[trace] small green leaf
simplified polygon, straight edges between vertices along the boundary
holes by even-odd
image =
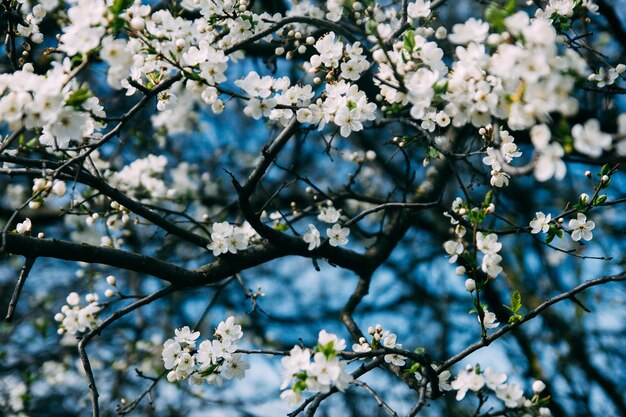
[[[285,231],[289,230],[289,226],[283,223],[277,223],[273,228],[278,231],[284,232]]]
[[[412,374],[418,372],[420,368],[420,364],[416,362],[414,363],[413,363],[411,367],[405,371],[405,373],[410,374]]]
[[[410,30],[405,33],[404,38],[404,45],[405,49],[411,52],[414,50],[416,44],[415,43],[415,32],[411,30]]]
[[[485,208],[489,206],[491,204],[493,196],[493,189],[490,189],[486,194],[483,204],[484,209]]]
[[[70,95],[66,101],[65,105],[69,106],[78,107],[88,99],[92,96],[89,88],[84,87],[79,89],[75,91]]]
[[[609,173],[610,169],[609,164],[604,164],[601,169],[600,174],[600,176],[607,175]]]
[[[118,15],[133,4],[133,0],[115,0],[110,8],[111,12],[115,15]]]
[[[516,290],[511,296],[510,300],[511,300],[512,311],[516,313],[519,311],[522,305],[521,301],[521,297],[520,292]]]
[[[605,204],[608,198],[608,196],[606,195],[601,195],[599,196],[598,196],[595,202],[595,205],[598,206]]]

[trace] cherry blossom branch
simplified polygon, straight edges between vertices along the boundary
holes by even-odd
[[[204,247],[210,243],[210,240],[195,233],[191,232],[176,225],[142,204],[134,200],[115,188],[110,186],[106,181],[89,173],[82,169],[75,171],[69,166],[63,167],[57,163],[49,161],[39,161],[5,155],[0,155],[0,161],[9,162],[29,167],[37,167],[38,169],[25,170],[13,169],[0,169],[0,174],[13,175],[27,175],[33,177],[41,177],[45,178],[54,176],[68,180],[74,180],[85,185],[89,186],[110,198],[134,213],[142,217],[172,234],[197,246]]]
[[[80,153],[76,156],[71,158],[60,165],[56,170],[59,171],[77,162],[82,161],[98,148],[109,141],[120,133],[122,129],[148,102],[159,93],[166,90],[182,78],[182,74],[178,72],[148,91],[132,108],[119,118],[119,122],[100,139],[93,144],[84,152]]]
[[[588,288],[610,282],[626,281],[626,271],[619,274],[610,276],[605,276],[586,281],[570,290],[560,294],[547,300],[525,315],[523,319],[513,324],[508,324],[493,333],[482,340],[471,345],[462,351],[447,360],[437,367],[436,371],[438,374],[460,361],[474,352],[484,347],[489,345],[496,340],[530,320],[536,317],[542,312],[551,306],[561,301],[570,299],[580,292]]]
[[[315,413],[323,401],[331,395],[338,391],[337,387],[333,387],[326,393],[318,393],[307,399],[296,409],[287,415],[290,417],[294,417],[303,412],[308,407],[306,413],[306,417],[312,417]],[[362,365],[352,373],[352,376],[355,380],[370,371],[378,367],[384,362],[382,358],[377,358],[367,363]]]

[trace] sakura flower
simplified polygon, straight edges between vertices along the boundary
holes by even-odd
[[[29,234],[31,231],[32,227],[32,223],[30,219],[26,218],[23,222],[17,224],[16,229],[17,233],[24,235]]]
[[[328,223],[332,224],[337,222],[339,220],[340,216],[340,211],[331,206],[327,207],[325,207],[321,209],[320,213],[317,217],[319,220]]]
[[[449,263],[453,263],[457,261],[458,255],[462,254],[464,250],[463,242],[453,241],[451,240],[444,243],[444,249],[448,255],[450,255]]]
[[[204,340],[199,346],[198,350],[196,354],[196,359],[201,369],[207,368],[212,365],[217,363],[217,357],[215,353],[214,344],[208,340]]]
[[[340,339],[334,334],[326,332],[326,330],[320,330],[318,337],[318,344],[321,346],[326,346],[330,345],[335,352],[340,352],[346,349],[346,343],[344,339]]]
[[[499,399],[503,400],[507,408],[511,408],[518,407],[522,403],[523,397],[523,391],[516,383],[511,383],[499,387],[496,391],[496,395]]]
[[[470,18],[464,23],[455,24],[452,29],[454,31],[447,37],[451,42],[457,44],[466,44],[472,42],[479,44],[483,42],[487,37],[489,29],[489,24],[478,19]]]
[[[340,224],[335,223],[332,228],[328,228],[326,232],[328,237],[330,238],[329,243],[331,246],[335,247],[347,244],[348,242],[347,236],[350,234],[350,230],[347,228],[342,228]]]
[[[558,180],[564,179],[566,172],[566,166],[562,159],[564,155],[564,151],[562,147],[559,143],[551,143],[537,151],[538,155],[535,164],[534,174],[536,179],[541,182],[546,181],[553,177]]]
[[[164,343],[164,347],[162,355],[164,366],[168,370],[173,368],[178,365],[181,356],[183,351],[181,345],[173,339],[169,339]]]
[[[502,243],[498,242],[498,235],[494,233],[489,234],[485,235],[481,232],[477,232],[476,239],[477,249],[483,253],[493,255],[500,251],[502,247]]]
[[[536,212],[535,217],[530,223],[530,227],[532,228],[531,233],[536,234],[542,232],[546,233],[549,229],[549,224],[551,220],[551,214],[546,215],[542,212]]]
[[[215,332],[215,335],[221,338],[222,341],[226,341],[231,342],[240,339],[243,335],[242,329],[240,325],[235,324],[235,317],[231,316],[226,320],[219,323]]]
[[[388,354],[384,356],[385,362],[390,363],[396,366],[403,366],[406,362],[406,358],[396,353],[391,353],[393,354]],[[396,343],[397,338],[396,334],[391,333],[383,339],[383,346],[387,348],[391,348],[400,349],[402,345]]]
[[[316,382],[324,386],[330,386],[333,382],[337,380],[341,372],[341,368],[339,364],[339,360],[335,357],[329,360],[322,352],[319,352],[314,355],[314,361],[310,366],[307,372],[309,375],[316,378]]]
[[[483,308],[483,318],[482,322],[483,326],[487,329],[491,329],[495,328],[499,326],[499,322],[497,322],[497,319],[495,313],[490,312],[486,309],[488,308]],[[479,316],[478,318],[479,322],[481,321]]]
[[[367,352],[371,351],[371,347],[367,341],[364,337],[360,337],[359,342],[352,345],[352,350],[355,352]]]
[[[601,131],[599,121],[596,119],[591,119],[586,122],[584,126],[579,124],[575,125],[572,129],[572,136],[574,139],[574,148],[579,152],[592,157],[598,157],[602,155],[603,151],[609,148],[612,143],[612,139],[610,135]]]
[[[485,385],[489,388],[494,391],[503,386],[507,378],[507,374],[498,374],[494,372],[491,368],[487,368],[483,374],[484,382],[485,380]]]
[[[587,218],[584,214],[578,213],[576,219],[571,219],[569,222],[569,228],[572,229],[571,238],[575,241],[579,241],[581,238],[587,241],[591,240],[593,236],[591,230],[595,229],[595,223]]]
[[[281,359],[281,363],[286,380],[283,384],[282,388],[286,387],[291,377],[301,371],[305,371],[309,368],[311,356],[311,352],[307,349],[303,349],[297,345],[290,350],[290,354]]]
[[[483,257],[483,259],[481,264],[481,268],[489,277],[494,278],[502,272],[503,268],[499,264],[503,258],[498,254],[488,254]]]
[[[309,224],[309,231],[304,234],[303,237],[304,242],[308,243],[308,250],[313,250],[321,245],[321,241],[320,232],[313,224]]]
[[[438,385],[440,390],[445,391],[450,391],[452,388],[449,381],[451,374],[450,370],[445,370],[438,375]],[[423,378],[422,374],[418,371],[419,372],[415,372],[415,379],[420,383]],[[431,363],[431,368],[436,371],[437,365]],[[426,388],[432,389],[429,381]]]
[[[431,0],[416,0],[408,4],[407,12],[409,17],[413,19],[424,18],[428,17],[431,12]]]
[[[292,389],[287,389],[289,390],[285,390],[280,394],[280,398],[287,401],[288,404],[293,406],[299,404],[302,400],[302,395],[301,391],[297,391]]]
[[[189,326],[185,326],[180,329],[175,329],[175,341],[179,343],[188,345],[192,348],[195,347],[195,340],[200,336],[200,332],[196,331],[192,331]]]
[[[502,171],[498,170],[492,170],[491,172],[491,176],[490,183],[492,186],[500,188],[504,186],[508,186],[509,185],[509,181],[510,175]]]
[[[240,380],[244,378],[246,370],[250,368],[250,365],[246,362],[242,360],[243,354],[237,353],[233,354],[230,360],[226,362],[222,370],[222,374],[225,379],[231,379],[234,377]]]
[[[480,390],[484,385],[484,380],[482,376],[474,371],[475,370],[465,370],[459,373],[454,381],[452,381],[451,385],[454,390],[457,390],[456,399],[458,401],[462,400],[465,396],[468,390],[476,392]]]

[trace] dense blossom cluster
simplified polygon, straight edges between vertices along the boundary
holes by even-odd
[[[328,239],[328,244],[334,247],[342,246],[347,244],[350,231],[349,227],[342,227],[339,222],[341,215],[340,211],[331,206],[321,208],[320,214],[317,217],[320,221],[334,225],[331,227],[326,229],[326,235]],[[308,250],[314,250],[322,244],[322,240],[320,232],[314,224],[308,224],[308,231],[304,234],[302,238],[308,245]]]
[[[81,332],[81,333],[95,328],[100,323],[99,314],[101,306],[98,302],[98,296],[94,293],[90,293],[85,296],[86,305],[82,306],[79,294],[75,292],[71,292],[66,299],[66,304],[60,309],[62,310],[53,317],[59,324],[58,334],[63,334],[67,333],[71,335]]]
[[[547,417],[551,415],[550,410],[544,406],[546,398],[541,398],[540,394],[545,388],[545,384],[541,381],[535,381],[532,386],[534,396],[530,399],[525,397],[523,389],[517,384],[512,382],[508,384],[506,374],[498,374],[490,368],[483,370],[478,366],[475,367],[468,365],[465,370],[461,371],[451,383],[452,388],[457,391],[456,398],[459,401],[463,399],[469,391],[477,393],[484,392],[491,392],[495,393],[497,398],[502,401],[507,409],[514,409],[520,411],[520,415],[527,416],[534,416]]]
[[[317,346],[312,350],[295,345],[290,351],[289,355],[282,359],[283,379],[281,398],[285,399],[291,404],[301,403],[303,391],[307,390],[311,392],[328,392],[333,386],[341,391],[345,390],[352,381],[352,377],[346,370],[347,361],[341,360],[338,355],[347,347],[344,339],[340,339],[335,335],[322,330],[319,333]],[[284,389],[291,386],[289,389]]]
[[[71,65],[69,58],[59,62],[54,62],[46,75],[35,74],[33,66],[27,63],[22,70],[13,73],[0,75],[0,122],[6,122],[12,130],[29,129],[40,129],[41,133],[39,140],[42,145],[56,149],[66,149],[72,141],[79,144],[89,143],[97,138],[97,131],[102,127],[94,117],[104,117],[105,113],[97,97],[90,96],[89,90],[80,87],[77,81],[70,77]]]
[[[208,249],[212,251],[214,256],[227,253],[236,253],[247,248],[252,241],[258,238],[258,235],[248,222],[244,222],[242,226],[233,225],[227,222],[222,222],[212,224],[211,242],[208,246]]]
[[[224,379],[242,379],[250,365],[242,359],[242,354],[237,352],[237,341],[243,337],[241,326],[235,323],[235,318],[231,316],[224,321],[220,322],[215,331],[215,340],[205,340],[196,347],[197,340],[201,332],[191,330],[188,326],[175,330],[176,337],[169,339],[163,344],[162,356],[165,369],[169,371],[166,378],[171,382],[179,381],[189,378],[189,384],[200,385],[204,381],[210,384],[221,384]]]

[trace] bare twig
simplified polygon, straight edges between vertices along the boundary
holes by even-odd
[[[5,318],[5,322],[11,322],[13,318],[14,314],[22,289],[27,278],[31,270],[36,259],[36,257],[26,257],[24,265],[22,268],[12,296],[8,306],[7,314]]]

